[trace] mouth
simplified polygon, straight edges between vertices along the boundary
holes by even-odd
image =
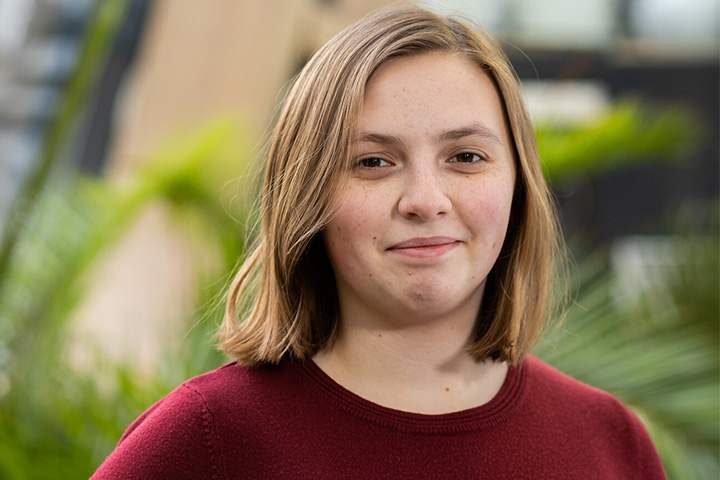
[[[399,243],[390,247],[389,250],[402,249],[415,248],[432,247],[451,244],[458,242],[455,238],[440,236],[434,236],[436,237],[413,238]]]
[[[394,245],[386,250],[406,256],[422,258],[438,257],[452,250],[460,244],[460,241],[450,237],[438,236],[434,237],[420,237],[407,240]]]

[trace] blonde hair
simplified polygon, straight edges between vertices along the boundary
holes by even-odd
[[[458,21],[436,15],[412,5],[381,10],[344,29],[317,51],[297,77],[271,137],[264,180],[259,238],[229,288],[226,314],[218,335],[221,351],[248,364],[276,363],[287,356],[303,359],[331,343],[337,330],[338,304],[334,276],[319,234],[333,217],[339,187],[343,182],[350,151],[351,135],[368,80],[379,67],[394,58],[431,52],[459,53],[474,62],[493,79],[504,106],[516,156],[518,176],[507,235],[500,255],[488,278],[476,326],[475,339],[468,352],[475,358],[519,362],[534,344],[547,321],[555,258],[559,258],[561,242],[553,203],[540,166],[533,130],[519,92],[516,76],[499,45],[482,30],[475,31]]]

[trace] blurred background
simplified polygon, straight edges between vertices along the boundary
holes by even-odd
[[[112,449],[131,420],[183,380],[227,362],[213,347],[212,333],[222,314],[222,291],[251,237],[262,145],[290,80],[320,45],[345,26],[388,1],[369,0],[0,0],[0,479],[87,478]],[[557,198],[570,251],[572,297],[564,324],[550,332],[534,353],[559,369],[618,396],[638,414],[652,434],[671,479],[718,479],[720,294],[718,241],[720,4],[715,0],[449,0],[418,2],[438,12],[462,16],[483,26],[500,40],[519,75],[534,124],[547,177]]]

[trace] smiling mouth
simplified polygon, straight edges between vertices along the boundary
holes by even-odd
[[[397,244],[389,248],[388,251],[411,257],[422,258],[429,258],[441,256],[457,247],[461,242],[453,238],[447,237],[429,237],[427,238],[414,238]]]

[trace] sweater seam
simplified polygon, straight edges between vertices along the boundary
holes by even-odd
[[[206,446],[211,459],[211,463],[215,472],[212,476],[215,479],[226,479],[225,472],[220,444],[217,437],[217,428],[213,414],[203,394],[202,393],[186,384],[183,384],[184,387],[199,396],[203,406],[202,413],[203,419],[206,424],[205,428],[207,439]],[[212,447],[214,442],[215,448]]]

